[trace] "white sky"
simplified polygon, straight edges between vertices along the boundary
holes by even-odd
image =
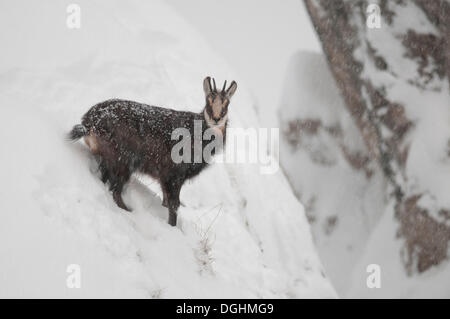
[[[274,116],[274,112],[279,103],[286,70],[287,63],[294,52],[304,50],[321,52],[320,44],[313,29],[302,0],[191,0],[167,0],[181,15],[197,29],[210,44],[230,65],[240,76],[252,90],[260,108],[267,109],[262,114],[262,124],[266,126],[277,126],[277,120]]]

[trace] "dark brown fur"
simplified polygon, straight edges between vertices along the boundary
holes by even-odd
[[[181,188],[186,180],[197,175],[208,165],[203,158],[200,163],[175,163],[171,157],[172,147],[180,140],[171,140],[171,133],[178,128],[187,128],[194,139],[194,120],[202,122],[202,133],[209,127],[204,114],[212,114],[211,101],[218,99],[223,103],[221,118],[225,118],[225,124],[222,129],[224,138],[226,133],[226,120],[228,104],[237,87],[234,81],[227,90],[218,91],[212,87],[208,76],[204,82],[206,101],[205,109],[200,113],[178,111],[139,103],[131,101],[116,99],[106,101],[95,105],[83,116],[81,125],[76,125],[68,136],[73,140],[83,137],[92,152],[97,157],[102,181],[108,183],[114,199],[118,206],[126,210],[130,211],[121,196],[123,188],[133,172],[139,172],[147,174],[159,181],[164,196],[163,203],[169,209],[169,225],[176,226],[177,212],[180,204],[179,197]],[[191,142],[192,148],[191,153],[193,158],[195,144]]]

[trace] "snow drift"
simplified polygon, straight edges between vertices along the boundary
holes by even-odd
[[[106,188],[98,179],[95,163],[83,143],[69,144],[63,137],[91,105],[108,98],[114,97],[198,112],[203,106],[202,80],[205,75],[237,80],[239,88],[230,109],[231,127],[258,127],[253,103],[239,79],[170,8],[158,1],[80,1],[82,24],[79,30],[65,28],[66,8],[63,2],[43,1],[36,3],[17,1],[12,5],[1,4],[0,40],[3,44],[0,62],[0,135],[3,141],[0,173],[3,181],[0,190],[2,221],[0,225],[0,297],[142,297],[159,298],[182,297],[334,297],[335,293],[326,277],[316,253],[302,206],[296,199],[282,174],[260,175],[258,165],[215,164],[182,188],[178,229],[167,225],[167,210],[162,207],[159,187],[144,176],[134,176],[123,198],[135,210],[128,214],[116,206]],[[81,289],[67,289],[67,267],[71,264],[81,265]]]

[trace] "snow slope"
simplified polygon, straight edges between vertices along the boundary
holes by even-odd
[[[153,104],[197,111],[204,105],[201,84],[205,75],[213,75],[219,79],[235,79],[240,86],[230,108],[231,126],[258,127],[252,101],[240,80],[221,59],[213,55],[202,39],[166,5],[158,1],[136,1],[81,1],[82,27],[78,31],[66,28],[66,3],[54,1],[0,3],[0,41],[3,45],[0,55],[0,135],[3,141],[0,170],[3,183],[0,187],[0,297],[139,297],[143,298],[254,297],[335,297],[335,292],[325,275],[314,247],[302,205],[298,202],[281,172],[273,175],[261,175],[257,164],[237,165],[216,163],[182,189],[178,229],[168,226],[166,209],[161,206],[160,191],[156,183],[143,176],[134,176],[123,198],[134,210],[129,214],[116,207],[104,185],[99,181],[93,160],[82,143],[70,144],[63,139],[65,134],[91,105],[111,97],[125,98]],[[81,268],[81,289],[69,289],[66,285],[68,264],[78,264]]]

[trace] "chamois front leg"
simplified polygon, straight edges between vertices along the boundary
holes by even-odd
[[[101,160],[100,158],[99,163],[99,169],[101,176],[101,181],[105,184],[109,179],[109,173],[105,163],[102,158]]]
[[[169,214],[168,223],[172,226],[176,226],[177,222],[177,211],[180,205],[179,197],[182,184],[182,182],[178,180],[170,180],[164,183],[163,189],[166,190],[162,192],[166,194],[166,196]]]
[[[163,188],[162,186],[163,197],[162,206],[166,207],[166,208],[170,207],[168,205],[167,193],[164,186]]]
[[[162,191],[163,193],[163,197],[162,206],[163,206],[167,208],[169,207],[167,196],[167,194],[165,190],[164,191],[164,187]],[[186,206],[180,199],[180,206],[186,207],[184,206]]]

